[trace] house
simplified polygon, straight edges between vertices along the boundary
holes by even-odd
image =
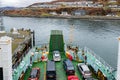
[[[59,5],[63,5],[67,7],[87,7],[87,4],[93,4],[93,1],[77,1],[71,2],[72,1],[68,2],[56,2],[55,4]]]
[[[98,7],[103,7],[103,4],[98,4]]]
[[[99,3],[95,2],[97,3],[94,3],[94,7],[103,7],[103,4]]]
[[[55,12],[49,12],[49,14],[53,15],[57,15],[57,13]]]
[[[110,13],[105,16],[116,16],[116,13]]]
[[[67,16],[68,16],[68,12],[64,11],[60,13],[62,14],[60,15]]]
[[[72,15],[78,16],[82,16],[86,15],[86,10],[76,10],[72,12]]]
[[[119,6],[117,5],[109,5],[110,8],[117,8]]]
[[[93,3],[89,3],[88,2],[87,7],[94,7]]]
[[[109,0],[109,3],[113,2],[117,2],[117,0]]]
[[[28,7],[35,8],[44,8],[55,9],[61,6],[59,5],[46,3],[38,3],[36,4],[31,5]]]

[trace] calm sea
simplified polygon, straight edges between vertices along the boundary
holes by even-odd
[[[120,35],[120,21],[110,20],[108,21],[107,19],[106,21],[102,20],[89,20],[71,19],[60,19],[42,18],[37,18],[19,17],[3,17],[4,23],[4,24],[6,31],[8,31],[12,28],[14,27],[17,28],[22,28],[34,30],[35,32],[36,45],[42,44],[44,43],[48,43],[49,41],[50,31],[53,30],[63,30],[64,37],[65,43],[70,43],[71,40],[73,44],[76,44],[82,47],[84,47],[86,46],[91,49],[97,54],[100,56],[107,62],[112,66],[113,66],[115,69],[117,65],[117,61],[118,45],[118,39],[117,39]],[[73,27],[72,25],[73,23]]]

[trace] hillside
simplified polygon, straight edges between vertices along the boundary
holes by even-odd
[[[54,15],[50,13],[54,12],[54,14],[61,15],[63,11],[64,12],[68,12],[66,13],[72,16],[74,15],[72,14],[76,11],[84,10],[85,11],[85,15],[101,16],[104,16],[111,13],[113,14],[114,12],[114,14],[118,13],[119,14],[120,12],[117,10],[112,10],[109,8],[104,6],[102,7],[98,7],[105,4],[98,4],[96,5],[98,6],[93,6],[97,4],[96,3],[87,3],[86,5],[86,2],[82,2],[78,4],[79,3],[73,3],[71,2],[81,1],[87,1],[85,0],[55,0],[57,1],[48,2],[38,3],[34,3],[25,8],[18,9],[12,10],[8,10],[4,11],[4,15],[13,16],[44,16],[42,15],[47,16],[52,16],[50,15],[54,16]],[[58,2],[69,2],[71,3],[64,3],[66,4],[60,3],[58,4]],[[102,2],[103,0],[98,0]],[[107,0],[104,0],[104,2],[105,1]],[[90,0],[88,0],[90,1],[92,1]],[[56,2],[57,4],[55,4]],[[80,12],[79,14],[81,14]],[[95,0],[92,0],[93,1]]]

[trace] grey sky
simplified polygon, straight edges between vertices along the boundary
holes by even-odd
[[[39,2],[44,2],[48,1],[46,2],[50,1],[54,1],[52,0],[0,0],[0,6],[5,7],[3,6],[8,6],[21,7],[25,7],[31,4]]]

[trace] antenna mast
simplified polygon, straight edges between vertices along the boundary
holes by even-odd
[[[117,80],[119,80],[120,78],[120,37],[118,38],[119,42],[118,54],[118,58],[117,71]]]
[[[73,33],[74,27],[72,23],[72,26],[70,27],[70,31],[69,40],[71,44],[73,41]]]

